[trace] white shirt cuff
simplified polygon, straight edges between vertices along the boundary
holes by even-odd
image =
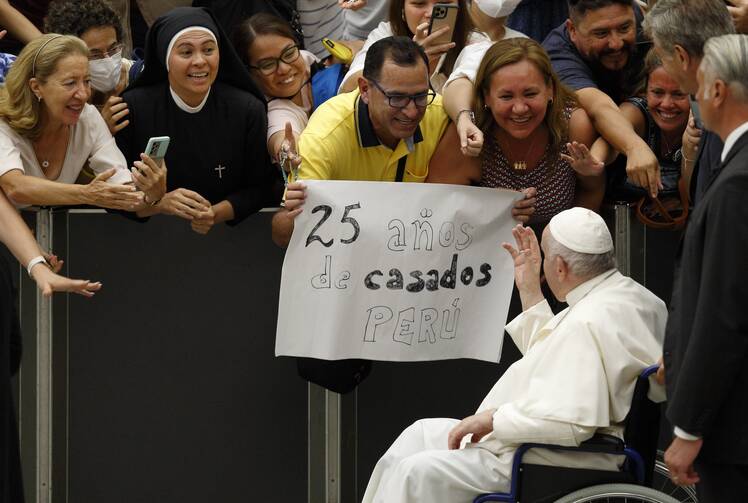
[[[687,432],[676,426],[674,428],[674,434],[678,437],[684,440],[693,441],[699,440],[702,438],[701,437],[694,435],[691,434]]]

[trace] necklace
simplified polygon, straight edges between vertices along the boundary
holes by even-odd
[[[526,160],[529,154],[532,150],[536,144],[538,139],[538,135],[531,143],[529,147],[526,151],[524,156],[523,156],[522,160],[516,161],[513,164],[513,169],[517,171],[525,171],[527,168],[527,164]]]
[[[673,151],[673,148],[668,141],[664,132],[660,131],[660,135],[661,139],[664,144],[666,151],[665,149],[664,157],[669,157]],[[676,145],[677,147],[677,142]]]
[[[57,145],[53,144],[50,148],[45,148],[46,152],[43,153],[39,152],[40,148],[37,142],[33,146],[38,161],[43,170],[47,170],[51,164],[50,159],[54,159],[57,153]],[[70,130],[67,127],[64,132],[64,136],[56,138],[57,142],[62,141],[66,147],[69,139]]]

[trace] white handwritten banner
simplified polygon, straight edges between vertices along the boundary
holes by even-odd
[[[513,282],[513,264],[510,256],[499,244],[513,241],[511,207],[521,194],[506,190],[437,184],[329,181],[305,181],[308,188],[303,212],[295,219],[295,229],[286,254],[282,273],[276,341],[276,355],[303,356],[324,359],[362,358],[375,360],[410,361],[467,358],[489,361],[499,361]]]

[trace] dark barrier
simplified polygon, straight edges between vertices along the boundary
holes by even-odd
[[[357,391],[338,403],[297,377],[293,359],[273,357],[282,251],[270,243],[270,213],[257,214],[236,228],[218,225],[206,236],[196,235],[182,219],[158,217],[143,225],[99,211],[74,210],[38,213],[37,235],[66,260],[67,275],[102,280],[105,289],[93,299],[60,295],[50,305],[40,302],[28,278],[21,281],[25,352],[20,384],[20,404],[25,477],[29,503],[177,503],[286,501],[349,502],[359,500],[375,462],[405,426],[422,417],[463,417],[472,413],[508,364],[519,356],[513,344],[506,339],[501,365],[469,360],[420,363],[375,363],[372,373]],[[628,254],[644,262],[644,242],[634,241]],[[319,425],[339,430],[340,439],[317,435]],[[650,269],[635,264],[631,273]],[[282,306],[282,311],[292,313],[295,306]]]

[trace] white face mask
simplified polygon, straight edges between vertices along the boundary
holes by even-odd
[[[89,61],[89,70],[92,88],[101,92],[108,92],[114,89],[119,82],[121,77],[122,59],[121,51],[110,57]]]
[[[480,10],[490,17],[494,18],[507,17],[513,12],[521,0],[472,0]]]

